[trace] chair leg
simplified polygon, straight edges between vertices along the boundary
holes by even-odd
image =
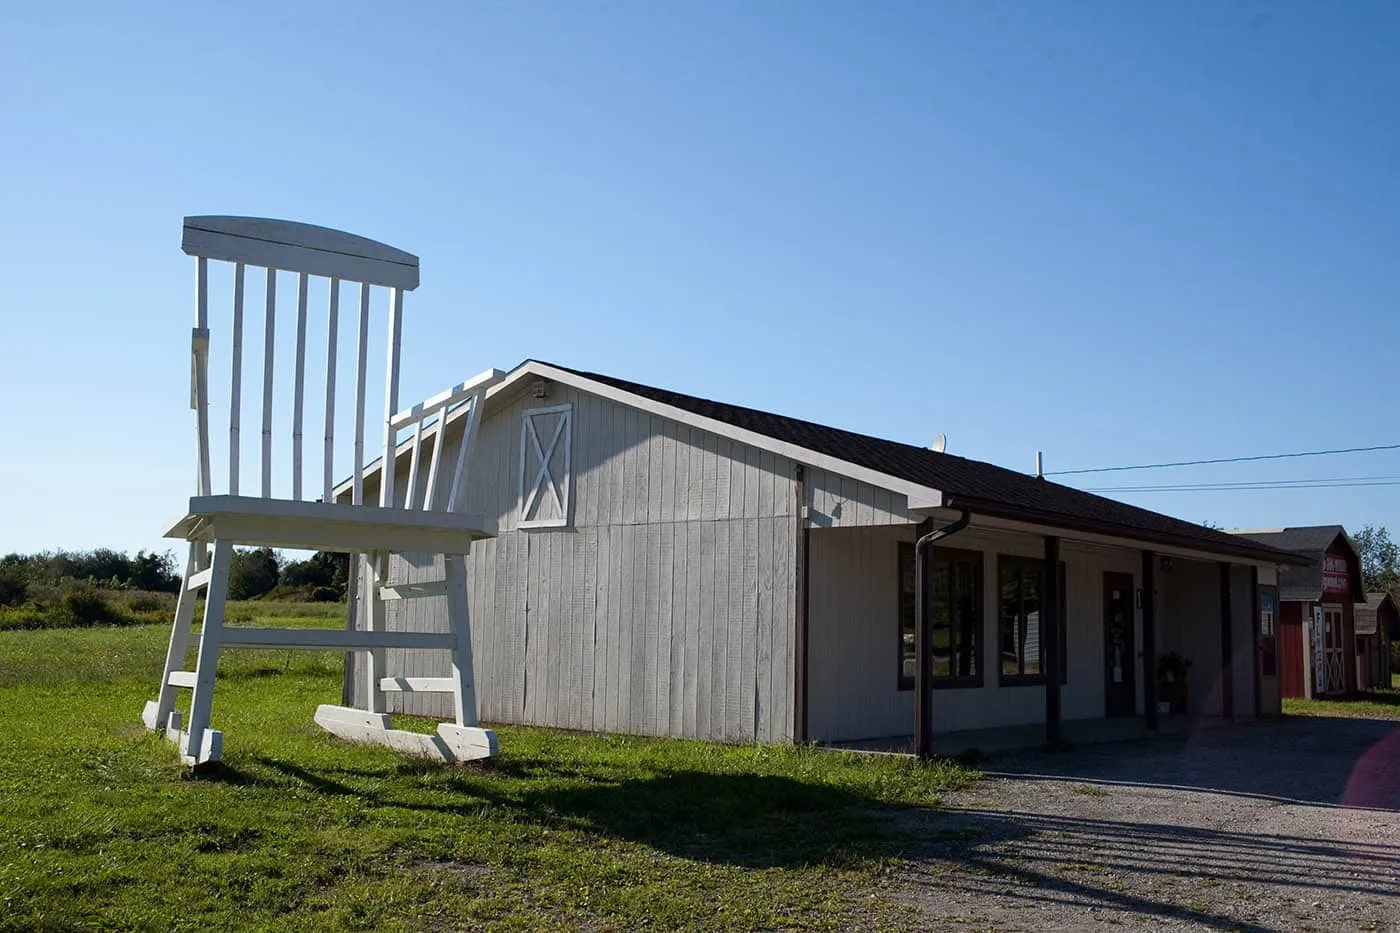
[[[154,704],[148,703],[142,717],[149,730],[164,730],[169,724],[169,717],[174,708],[176,687],[168,682],[172,673],[183,669],[191,634],[196,593],[189,588],[189,579],[201,569],[204,546],[202,542],[190,542],[185,572],[181,580],[181,589],[178,597],[167,655],[160,682],[158,697]]]
[[[478,721],[473,676],[473,658],[471,645],[470,618],[465,557],[459,554],[443,555],[448,589],[448,622],[456,643],[451,653],[452,675],[455,681],[454,700],[454,715],[457,726],[476,726]]]
[[[383,581],[387,561],[379,551],[364,556],[361,576],[363,583],[361,602],[363,609],[366,630],[383,632],[386,628],[385,609],[383,601],[379,597],[378,588]],[[385,694],[380,685],[381,678],[387,675],[387,654],[385,649],[375,648],[365,652],[366,683],[366,709],[373,713],[385,714],[387,706]]]
[[[214,550],[200,639],[188,730],[184,755],[196,765],[219,759],[221,752],[221,733],[209,728],[218,659],[221,645],[225,606],[233,552],[232,541],[215,540]]]

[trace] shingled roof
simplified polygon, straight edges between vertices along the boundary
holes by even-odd
[[[1354,627],[1356,635],[1375,635],[1379,632],[1378,617],[1384,614],[1388,628],[1394,627],[1400,614],[1400,609],[1390,594],[1385,592],[1372,592],[1366,594],[1366,603],[1354,606]]]
[[[1346,553],[1354,603],[1365,601],[1359,555],[1342,525],[1319,525],[1257,531],[1233,531],[1236,536],[1261,544],[1293,552],[1307,559],[1280,571],[1278,582],[1280,599],[1284,601],[1315,601],[1321,599],[1323,592],[1323,564],[1325,554],[1340,541]]]
[[[1300,563],[1299,558],[1290,552],[988,463],[742,406],[724,403],[538,360],[549,367],[706,418],[718,421],[944,493],[951,508],[965,508],[981,514],[1235,557],[1279,563]]]

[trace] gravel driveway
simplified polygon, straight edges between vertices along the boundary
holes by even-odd
[[[909,830],[926,841],[899,882],[900,897],[929,929],[1054,930],[1114,925],[1121,929],[1400,930],[1400,723],[1353,719],[1287,718],[1200,732],[1193,736],[1085,747],[1069,751],[1008,754],[984,761],[986,781],[946,798],[947,810],[905,814]]]

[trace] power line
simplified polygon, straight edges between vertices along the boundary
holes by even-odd
[[[1177,467],[1263,461],[1305,457],[1370,452],[1400,449],[1400,444],[1390,444],[1373,446],[1237,457],[1205,459],[1110,467],[1053,471],[1046,471],[1045,475],[1067,475],[1157,469]]]
[[[1171,484],[1087,488],[1083,491],[1095,493],[1231,491],[1317,489],[1383,487],[1400,486],[1400,477],[1378,477],[1335,480],[1304,480],[1227,483]]]

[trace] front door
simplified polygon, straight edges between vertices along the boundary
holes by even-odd
[[[1342,607],[1338,605],[1324,605],[1322,609],[1324,645],[1324,667],[1321,692],[1328,695],[1338,695],[1345,692],[1345,665],[1348,660],[1344,642],[1343,616]]]
[[[1107,572],[1104,577],[1105,689],[1105,716],[1132,716],[1136,712],[1134,610],[1133,597],[1135,580],[1131,574]]]

